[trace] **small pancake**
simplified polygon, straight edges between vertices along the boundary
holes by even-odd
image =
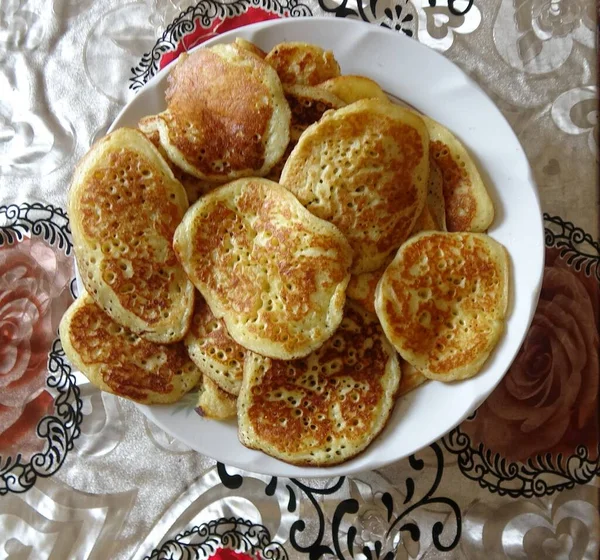
[[[170,160],[187,173],[208,181],[223,182],[245,176],[267,174],[281,157],[289,141],[290,111],[278,76],[271,66],[245,49],[233,44],[198,49],[189,55],[181,55],[168,78],[169,85],[166,93],[167,109],[158,116],[160,141]]]
[[[340,68],[331,51],[327,51],[315,45],[299,42],[285,42],[277,45],[268,53],[265,59],[277,72],[282,83],[286,85],[305,85],[312,86],[317,85],[329,79],[340,75]]]
[[[203,377],[202,390],[195,410],[199,415],[204,417],[218,420],[222,420],[235,417],[237,413],[237,397],[224,391],[213,381],[209,377]]]
[[[335,226],[316,217],[306,210],[291,193],[276,183],[260,178],[248,178],[229,183],[202,197],[186,214],[175,235],[174,248],[188,275],[206,300],[216,318],[223,318],[231,338],[246,348],[266,356],[287,359],[303,356],[318,348],[330,337],[341,322],[352,252],[345,238]]]
[[[202,180],[187,173],[179,168],[170,160],[168,155],[160,143],[160,137],[158,125],[158,115],[144,117],[138,122],[138,127],[155,146],[171,169],[176,179],[181,183],[185,190],[187,195],[189,204],[193,204],[201,196],[214,189],[222,183],[218,183]]]
[[[242,380],[243,364],[246,350],[231,338],[222,319],[216,319],[202,296],[197,293],[195,308],[190,329],[185,339],[185,343],[190,356],[207,379],[211,378],[222,390],[238,396]]]
[[[446,215],[443,186],[444,184],[440,169],[430,152],[430,166],[427,201],[427,205],[436,225],[436,229],[440,231],[447,231],[446,222]],[[431,150],[431,142],[430,147]]]
[[[265,52],[253,43],[247,40],[240,37],[235,38],[235,44],[240,47],[252,53],[261,59],[264,59],[268,53]]]
[[[353,274],[372,271],[381,267],[390,253],[398,248],[407,237],[424,207],[427,193],[429,137],[423,121],[412,112],[382,101],[369,99],[359,101],[340,109],[326,113],[320,121],[307,129],[290,155],[283,170],[280,183],[290,190],[313,214],[334,224],[344,233],[354,251]]]
[[[85,288],[98,305],[117,322],[152,342],[167,343],[181,340],[187,332],[193,309],[194,289],[177,260],[172,245],[173,235],[188,206],[185,191],[157,150],[139,130],[123,128],[113,132],[95,144],[77,166],[68,197],[68,209],[78,267]]]
[[[486,231],[492,223],[494,216],[493,204],[475,163],[465,148],[451,132],[440,124],[427,117],[423,117],[428,129],[430,138],[430,156],[439,168],[442,176],[447,230],[451,232],[461,231],[480,232]]]
[[[408,362],[400,358],[400,362],[402,373],[397,395],[398,398],[404,396],[423,384],[428,381],[428,378],[423,375],[418,369]]]
[[[129,330],[117,324],[97,306],[88,294],[83,293],[64,314],[60,324],[60,338],[65,353],[71,363],[89,379],[90,383],[102,390],[144,404],[164,404],[176,402],[196,385],[201,377],[201,373],[188,356],[185,346],[181,342],[167,345],[150,342],[141,338]]]
[[[318,87],[327,91],[336,96],[347,104],[363,99],[376,98],[386,102],[390,99],[376,82],[364,76],[352,75],[343,75],[328,80],[318,85]]]
[[[403,358],[417,368],[428,378],[449,381],[468,378],[478,373],[502,334],[507,308],[509,258],[504,247],[486,234],[423,232],[405,242],[383,275],[377,287],[375,303],[377,313],[387,337]]]
[[[262,450],[267,454],[292,464],[323,466],[342,463],[363,451],[383,429],[393,409],[401,373],[396,353],[385,337],[376,316],[349,302],[340,328],[319,350],[302,359],[291,361],[273,360],[249,352],[244,365],[244,379],[238,402],[239,440],[249,448]]]

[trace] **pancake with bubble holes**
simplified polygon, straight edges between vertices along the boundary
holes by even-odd
[[[318,85],[319,89],[323,89],[336,96],[346,103],[349,104],[362,99],[368,99],[375,98],[386,102],[390,99],[376,82],[366,77],[357,75],[342,75],[328,80]]]
[[[224,420],[230,418],[235,417],[237,413],[237,397],[223,390],[210,378],[203,376],[202,385],[197,404],[195,410],[199,415],[209,419]]]
[[[85,291],[71,306],[63,316],[60,325],[60,335],[62,346],[69,361],[88,378],[94,386],[104,391],[144,404],[164,404],[176,402],[200,381],[202,374],[189,357],[183,343],[159,344],[145,340],[115,322],[99,308]]]
[[[279,182],[287,188],[315,215],[336,225],[345,235],[354,251],[353,274],[372,271],[381,267],[390,253],[398,248],[407,237],[424,207],[427,193],[429,139],[423,120],[412,112],[387,102],[369,99],[359,101],[340,109],[326,113],[319,122],[309,127],[301,137],[286,163]]]
[[[284,86],[285,95],[291,110],[290,140],[284,154],[277,164],[273,167],[267,176],[268,179],[278,182],[285,164],[302,133],[311,125],[319,121],[326,111],[343,107],[346,104],[334,95],[315,87],[296,85]]]
[[[286,85],[302,85],[313,86],[332,78],[340,75],[340,67],[332,52],[324,49],[316,45],[299,42],[285,42],[277,45],[268,53],[265,59],[277,72],[282,83]]]
[[[189,355],[205,376],[211,379],[223,390],[234,395],[238,395],[242,381],[243,365],[246,350],[231,338],[223,320],[215,318],[207,303],[200,294],[196,294],[196,303],[191,325],[185,340]]]
[[[158,126],[158,115],[152,115],[141,118],[137,126],[153,144],[156,147],[171,169],[175,177],[182,185],[186,192],[188,199],[190,205],[194,203],[198,198],[222,184],[203,180],[189,174],[182,170],[170,160],[168,155],[160,143],[160,136]]]
[[[387,337],[403,358],[417,368],[428,378],[443,381],[450,381],[468,378],[478,373],[503,333],[507,309],[509,264],[506,249],[486,234],[430,232],[424,232],[410,239],[402,246],[382,277],[377,287],[375,303],[377,313]]]
[[[472,232],[483,232],[488,229],[494,218],[494,209],[492,201],[475,163],[460,141],[447,128],[427,117],[423,117],[430,135],[430,156],[440,170],[443,183],[443,192],[447,230],[451,232],[463,231]]]
[[[188,55],[181,55],[168,79],[169,86],[166,92],[167,109],[158,115],[160,141],[170,160],[187,173],[208,181],[221,182],[245,176],[266,175],[282,156],[289,140],[290,112],[279,78],[271,66],[249,51],[234,44],[199,49]]]
[[[186,214],[175,235],[174,248],[188,275],[206,300],[215,317],[223,319],[232,338],[246,348],[270,357],[288,359],[306,355],[320,346],[330,337],[341,322],[352,256],[352,252],[345,238],[335,226],[316,217],[306,210],[290,192],[276,183],[260,178],[246,178],[229,183],[202,197]]]
[[[438,230],[443,231],[447,231],[445,206],[443,186],[444,184],[441,172],[439,167],[433,158],[430,151],[430,167],[428,187],[427,206]],[[430,149],[431,151],[431,141],[430,143]]]
[[[124,128],[116,130],[95,144],[76,167],[68,198],[68,209],[78,267],[84,287],[99,306],[117,322],[150,341],[164,343],[180,341],[187,332],[193,309],[194,288],[176,258],[172,245],[173,235],[188,206],[186,193],[154,146],[139,130]]]
[[[320,349],[304,358],[291,361],[273,360],[249,352],[244,365],[244,379],[238,402],[239,440],[247,447],[260,450],[283,461],[298,465],[328,466],[344,462],[365,450],[385,426],[392,412],[401,375],[397,354],[387,340],[375,316],[349,301],[339,330]]]

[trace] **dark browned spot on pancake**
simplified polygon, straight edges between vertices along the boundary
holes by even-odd
[[[440,141],[432,141],[430,145],[430,153],[439,167],[442,176],[447,228],[448,232],[468,231],[476,210],[476,203],[471,190],[472,183],[463,163],[455,161],[448,146]]]
[[[72,345],[85,365],[98,365],[103,380],[116,394],[140,401],[146,400],[149,392],[166,394],[173,390],[172,380],[175,375],[184,371],[189,362],[185,346],[181,343],[166,345],[159,345],[144,340],[114,322],[95,305],[90,303],[77,310],[72,319],[69,334]],[[147,369],[143,366],[151,362],[153,367]]]
[[[305,129],[310,125],[320,120],[320,119],[327,110],[338,108],[331,103],[326,102],[323,100],[314,99],[309,96],[286,92],[285,96],[292,112],[292,118],[291,125],[299,130]]]
[[[169,110],[160,117],[168,124],[170,141],[182,154],[189,163],[205,174],[226,176],[230,172],[238,170],[259,170],[263,165],[265,156],[264,149],[264,140],[273,111],[271,93],[268,87],[261,81],[264,77],[264,63],[249,55],[248,66],[243,67],[226,61],[217,54],[202,48],[177,65],[169,77],[169,87],[166,94]]]
[[[80,195],[80,207],[82,215],[82,227],[89,243],[96,244],[102,252],[102,258],[99,264],[103,279],[115,293],[123,307],[150,324],[158,323],[176,302],[169,290],[177,286],[183,291],[187,281],[181,271],[172,246],[173,234],[183,215],[183,211],[172,200],[172,188],[167,186],[165,178],[147,161],[133,151],[122,149],[109,154],[106,163],[91,173]],[[97,265],[82,259],[77,259],[85,282],[89,268]]]

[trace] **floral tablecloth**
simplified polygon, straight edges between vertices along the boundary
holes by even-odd
[[[176,0],[121,1],[115,0],[2,0],[0,7],[0,558],[102,559],[139,558],[318,558],[595,559],[600,547],[599,482],[600,467],[598,416],[600,281],[596,24],[596,4],[591,0],[201,0],[198,4]],[[181,52],[220,32],[266,18],[319,16],[359,18],[414,38],[453,60],[482,86],[513,126],[529,158],[540,190],[546,231],[546,267],[540,302],[530,331],[512,368],[492,396],[462,425],[416,455],[382,469],[350,477],[321,480],[279,479],[234,469],[196,453],[148,422],[131,403],[100,392],[68,364],[57,336],[58,323],[74,294],[72,242],[64,202],[73,166],[143,84]]]

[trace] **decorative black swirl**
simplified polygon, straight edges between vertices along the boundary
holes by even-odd
[[[55,415],[42,418],[37,427],[37,435],[46,440],[46,445],[44,451],[33,455],[29,462],[23,462],[20,453],[13,457],[0,457],[0,496],[10,492],[19,493],[25,492],[34,485],[38,477],[50,477],[61,467],[68,453],[73,447],[75,439],[80,436],[80,427],[82,420],[82,402],[75,378],[65,360],[65,355],[59,339],[55,339],[49,356],[47,384],[57,395],[55,399]]]
[[[219,548],[230,548],[255,558],[263,558],[273,560],[288,560],[288,555],[282,545],[272,541],[268,528],[244,519],[231,517],[214,520],[193,528],[178,535],[173,539],[167,541],[159,548],[153,550],[144,560],[198,560],[207,559],[214,555]]]
[[[485,448],[483,444],[473,445],[469,436],[459,426],[442,438],[443,445],[449,452],[458,456],[458,466],[463,474],[491,492],[516,498],[526,498],[548,496],[575,486],[589,483],[595,476],[600,475],[600,444],[596,452],[596,459],[590,459],[590,450],[580,445],[572,456],[540,454],[524,463],[508,461],[499,454]],[[600,282],[600,244],[581,229],[557,216],[544,213],[546,247],[560,249],[560,255],[568,265],[590,277],[594,276]],[[477,417],[475,413],[466,420],[471,420]]]
[[[463,16],[467,14],[471,9],[475,0],[468,0],[467,5],[462,10],[455,7],[457,0],[448,0],[448,8],[450,13],[457,16]],[[437,4],[437,0],[429,0],[429,7],[436,7]]]
[[[195,30],[198,22],[205,29],[210,28],[216,19],[224,19],[238,16],[244,13],[251,7],[259,7],[267,11],[281,16],[304,17],[313,15],[310,8],[299,0],[234,0],[230,1],[216,0],[201,0],[198,4],[191,6],[179,15],[166,29],[149,53],[145,53],[138,64],[131,69],[133,76],[130,80],[129,88],[134,91],[139,89],[153,76],[158,72],[161,59],[165,53],[175,51],[183,38]]]

